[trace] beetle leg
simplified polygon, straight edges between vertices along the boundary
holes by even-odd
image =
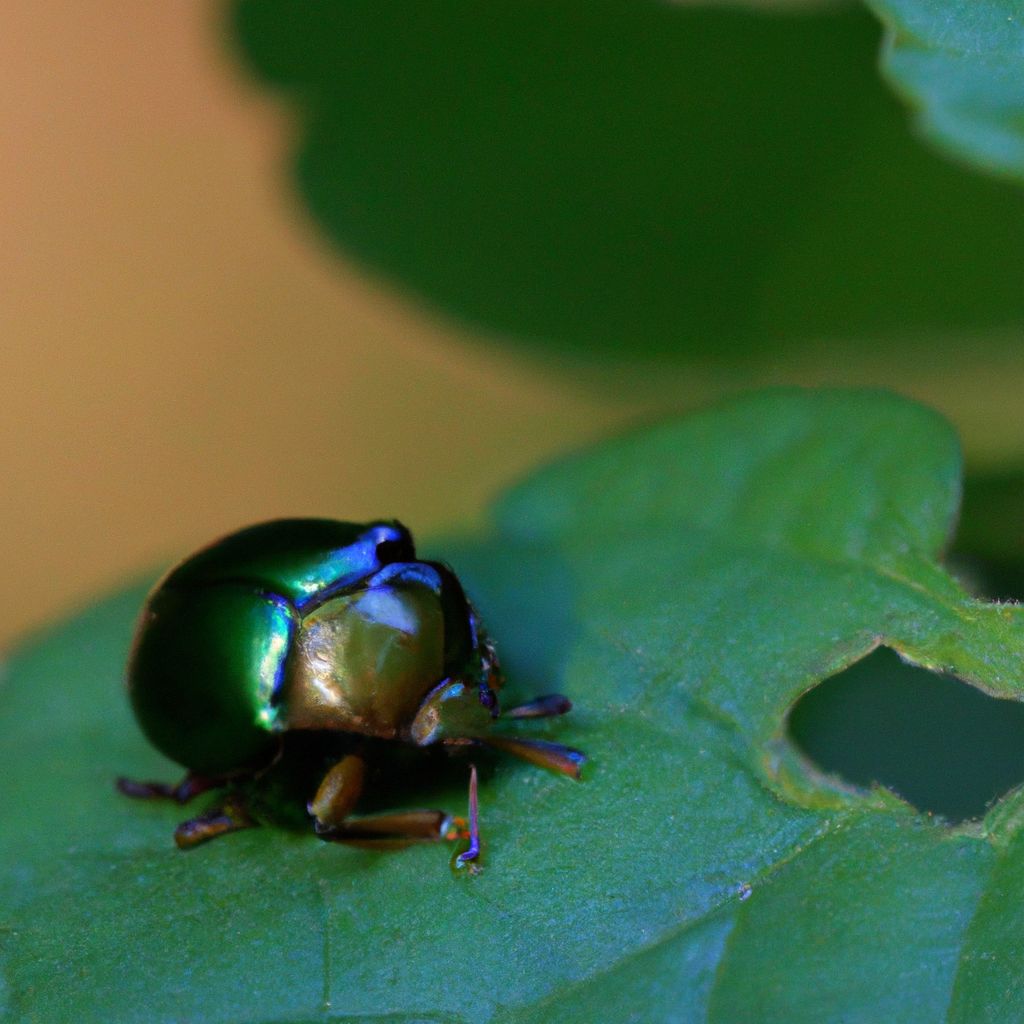
[[[318,828],[317,833],[321,839],[375,849],[401,848],[415,842],[450,840],[462,837],[464,833],[461,821],[440,810],[417,809],[406,811],[384,813],[346,821],[337,826],[324,830]]]
[[[587,760],[586,755],[576,749],[549,741],[506,736],[491,735],[481,739],[485,744],[511,754],[538,766],[544,768],[580,779],[583,766]]]
[[[122,777],[116,778],[116,788],[124,795],[138,799],[169,799],[181,804],[185,804],[200,794],[224,785],[226,780],[220,778],[208,777],[189,773],[176,785],[154,782],[145,782]]]
[[[315,827],[318,833],[341,827],[354,808],[363,789],[366,768],[365,761],[357,755],[348,755],[335,764],[325,775],[313,800],[307,805],[309,813],[315,818]]]
[[[315,831],[323,839],[336,842],[345,842],[372,848],[388,848],[404,846],[413,842],[460,838],[464,830],[445,812],[437,810],[413,810],[371,815],[354,820],[349,818],[362,792],[366,769],[365,761],[360,756],[351,754],[344,757],[327,772],[308,808],[315,821]]]
[[[471,863],[478,859],[480,852],[478,788],[478,778],[475,764],[471,764],[469,788],[469,847],[455,859],[457,867],[475,866]]]
[[[174,837],[176,845],[182,849],[188,849],[212,839],[231,832],[253,827],[258,824],[249,815],[240,801],[234,797],[229,797],[223,804],[205,813],[181,823],[175,830]]]

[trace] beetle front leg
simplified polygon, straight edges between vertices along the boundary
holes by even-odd
[[[371,849],[393,849],[402,848],[416,842],[432,842],[457,839],[465,836],[464,823],[443,811],[426,809],[415,809],[406,811],[382,813],[344,822],[339,826],[327,830],[317,829],[318,836],[323,840],[349,844]]]
[[[354,808],[363,790],[367,765],[361,756],[350,754],[341,759],[325,775],[314,798],[306,807],[315,820],[315,827],[318,834],[342,827]]]
[[[349,754],[326,773],[308,809],[315,821],[315,832],[324,840],[350,843],[373,848],[393,848],[415,842],[457,838],[463,833],[459,822],[443,811],[421,809],[372,815],[353,820],[349,818],[362,792],[366,770],[364,758]]]
[[[481,852],[479,828],[478,777],[475,764],[470,765],[471,770],[469,786],[469,847],[455,859],[458,867],[468,867],[474,871],[479,870],[476,864]]]

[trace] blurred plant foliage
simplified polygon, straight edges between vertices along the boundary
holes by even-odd
[[[926,133],[952,153],[997,174],[1024,181],[1024,10],[1018,0],[867,0],[889,29],[883,65],[894,86],[920,108],[919,124]]]
[[[435,305],[509,340],[591,356],[735,360],[830,339],[886,352],[896,339],[927,339],[930,352],[992,329],[1019,328],[1024,316],[1024,199],[1013,185],[973,174],[913,138],[905,112],[876,72],[881,28],[863,8],[841,5],[781,11],[681,6],[637,0],[518,0],[374,3],[364,0],[296,6],[283,0],[238,0],[233,9],[233,37],[255,73],[291,99],[301,124],[294,174],[310,210],[336,245]],[[989,166],[997,166],[995,137],[1020,139],[1022,75],[1014,73],[1014,25],[999,29],[1010,0],[978,4],[876,0],[876,9],[898,29],[886,63],[890,76],[922,103],[927,131]]]
[[[170,832],[184,809],[127,801],[110,784],[119,771],[170,778],[176,771],[144,744],[117,685],[141,591],[110,600],[60,627],[14,659],[0,697],[0,746],[5,752],[4,827],[0,834],[0,1016],[13,1021],[231,1024],[351,1020],[593,1024],[877,1021],[934,1022],[1020,1021],[1024,1012],[1018,969],[1024,952],[1024,791],[1013,792],[978,821],[954,830],[879,789],[854,790],[816,772],[788,741],[786,713],[805,690],[884,644],[924,667],[947,670],[997,696],[1021,698],[1024,609],[973,598],[937,561],[956,518],[961,457],[952,430],[929,410],[885,393],[784,391],[760,394],[592,448],[535,475],[497,504],[489,533],[432,551],[454,562],[499,641],[516,694],[563,689],[577,703],[572,716],[544,727],[589,751],[594,772],[580,785],[509,760],[488,762],[482,793],[487,865],[479,877],[452,877],[446,850],[430,845],[389,854],[349,849],[271,827],[240,833],[186,854],[174,849]],[[457,809],[466,797],[447,777],[418,780],[416,800]]]

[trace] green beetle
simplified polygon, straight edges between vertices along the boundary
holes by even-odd
[[[417,560],[410,532],[398,522],[351,523],[322,519],[283,519],[251,526],[211,544],[169,571],[150,594],[141,613],[127,671],[130,698],[141,729],[158,750],[188,770],[178,786],[119,778],[118,789],[135,798],[169,798],[182,803],[209,789],[226,788],[226,796],[212,811],[186,821],[174,833],[182,849],[254,823],[247,797],[287,759],[314,749],[323,761],[308,808],[319,836],[335,841],[379,845],[461,836],[470,842],[458,863],[473,862],[479,855],[476,766],[470,765],[469,827],[439,810],[419,810],[353,817],[373,754],[395,750],[395,742],[416,747],[489,745],[578,779],[585,755],[567,746],[493,733],[503,680],[494,648],[453,571],[444,564]],[[572,707],[565,697],[550,694],[503,713],[506,719],[561,715]]]

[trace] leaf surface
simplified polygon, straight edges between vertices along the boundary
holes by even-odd
[[[141,590],[118,596],[75,618],[14,658],[0,693],[0,742],[5,753],[4,826],[0,835],[0,996],[11,1021],[282,1021],[711,1022],[1010,1021],[1021,1017],[1021,794],[1010,794],[982,822],[952,830],[882,790],[854,791],[812,769],[785,738],[785,715],[800,693],[884,643],[922,666],[949,671],[997,696],[1021,699],[1024,644],[1021,608],[975,600],[938,563],[958,510],[960,459],[956,438],[938,415],[886,393],[778,391],[754,395],[593,448],[538,473],[497,504],[491,534],[430,551],[454,563],[499,643],[515,696],[561,689],[577,704],[571,716],[522,728],[580,746],[593,758],[589,777],[579,784],[506,759],[487,764],[481,793],[487,867],[477,877],[453,877],[446,849],[429,845],[391,854],[352,850],[269,827],[231,836],[185,854],[174,849],[169,835],[182,810],[127,801],[112,790],[113,776],[174,777],[134,728],[118,682]],[[465,793],[440,781],[426,802],[461,811]]]

